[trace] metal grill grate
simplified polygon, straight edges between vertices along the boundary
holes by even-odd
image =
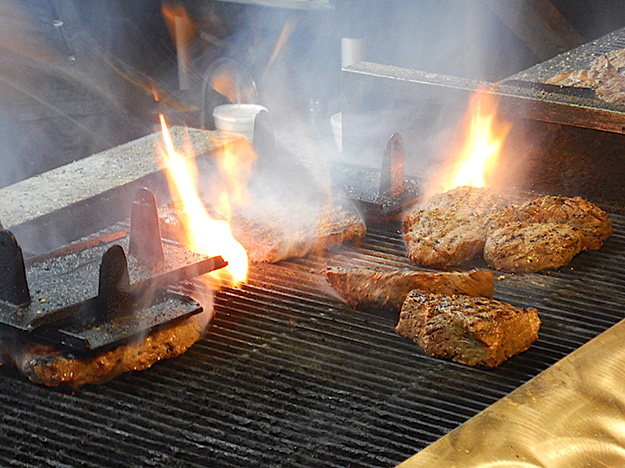
[[[496,298],[521,306],[539,308],[543,322],[539,339],[529,350],[494,369],[479,369],[425,356],[418,346],[394,333],[396,313],[353,310],[327,295],[320,273],[326,265],[369,266],[408,266],[401,237],[395,230],[372,229],[361,245],[338,248],[325,256],[252,267],[250,282],[240,290],[227,289],[216,294],[216,316],[205,338],[178,359],[160,363],[145,372],[119,376],[108,383],[67,392],[36,386],[7,370],[0,373],[0,404],[3,410],[0,425],[0,466],[97,467],[101,466],[234,467],[264,466],[389,467],[397,464],[470,418],[622,318],[625,293],[625,218],[614,215],[615,233],[601,251],[581,253],[568,268],[547,274],[508,275],[496,284]]]

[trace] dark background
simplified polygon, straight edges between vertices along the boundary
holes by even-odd
[[[158,111],[168,111],[173,123],[212,128],[211,107],[226,101],[217,92],[201,93],[212,64],[223,57],[236,61],[258,84],[258,100],[285,117],[287,122],[308,122],[311,116],[326,122],[340,107],[340,37],[364,37],[368,61],[488,81],[496,81],[541,62],[557,53],[625,26],[625,10],[619,2],[600,0],[507,2],[503,0],[460,1],[334,0],[330,10],[315,10],[257,6],[251,2],[201,1],[165,2],[119,1],[90,2],[53,0],[20,1],[0,0],[4,35],[19,39],[0,47],[0,75],[9,78],[0,80],[1,142],[0,151],[4,169],[0,174],[0,187],[155,131]],[[544,48],[528,42],[537,23],[524,24],[525,36],[507,22],[515,9],[531,8],[542,12],[545,6],[556,7],[572,31],[559,32],[565,45],[545,43]],[[179,90],[176,46],[162,14],[162,6],[182,5],[196,28],[189,48],[191,59],[191,89]],[[286,24],[293,28],[282,48],[276,47]],[[153,99],[153,88],[165,98],[158,103]],[[26,41],[36,43],[31,49],[19,46]],[[61,17],[63,28],[50,26]],[[16,79],[20,86],[6,84]],[[70,64],[67,57],[79,58]]]

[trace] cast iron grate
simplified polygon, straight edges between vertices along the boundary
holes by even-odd
[[[215,296],[216,315],[204,339],[179,358],[161,363],[144,372],[120,376],[105,384],[64,391],[36,386],[7,370],[0,374],[0,466],[100,467],[105,466],[230,467],[268,466],[391,467],[413,455],[621,319],[625,288],[625,218],[614,215],[615,233],[600,252],[582,252],[567,269],[545,274],[508,275],[496,284],[496,297],[520,306],[540,308],[543,324],[538,341],[527,351],[494,370],[479,369],[425,356],[416,345],[394,333],[396,314],[350,309],[326,294],[320,273],[326,265],[371,266],[402,266],[410,264],[403,256],[403,242],[395,229],[372,228],[362,244],[336,249],[326,255],[252,268],[250,282],[239,290],[226,288]]]

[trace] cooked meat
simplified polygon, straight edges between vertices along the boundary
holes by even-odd
[[[179,356],[188,350],[203,334],[207,320],[202,313],[158,329],[141,339],[95,355],[86,357],[79,357],[50,345],[32,341],[28,341],[18,346],[13,353],[14,364],[33,382],[49,386],[66,385],[74,387],[108,380],[124,372],[143,370],[162,360]]]
[[[322,207],[311,207],[303,206],[296,210],[281,210],[268,208],[262,209],[258,208],[238,211],[234,214],[231,224],[234,237],[241,243],[247,252],[249,261],[253,263],[274,263],[289,258],[303,257],[313,252],[320,252],[345,242],[358,239],[364,236],[366,228],[362,220],[351,211],[342,207],[326,205]],[[161,228],[164,237],[179,239],[182,228],[184,213],[173,206],[159,212]]]
[[[625,76],[619,73],[618,69],[625,61],[625,56],[622,51],[614,51],[609,54],[600,56],[593,60],[588,70],[579,70],[559,74],[546,81],[547,84],[553,84],[563,86],[585,87],[594,89],[596,98],[608,102],[619,104],[625,104]]]
[[[274,263],[289,258],[303,257],[313,252],[319,252],[348,241],[358,239],[364,236],[366,229],[363,221],[352,212],[344,208],[326,205],[319,212],[313,209],[303,207],[299,213],[271,211],[266,211],[261,213],[241,212],[233,218],[233,235],[245,248],[248,253],[249,260],[254,263]]]
[[[423,206],[407,216],[403,225],[404,238],[406,242],[407,256],[418,265],[440,269],[464,263],[482,251],[486,235],[486,228],[492,216],[509,203],[507,199],[485,188],[463,186],[434,196]]]
[[[463,294],[473,296],[493,297],[494,287],[494,279],[492,271],[472,270],[468,272],[438,272],[416,271],[408,269],[401,269],[386,272],[365,268],[350,268],[332,267],[325,271],[328,281],[341,296],[352,306],[358,306],[384,308],[399,310],[409,292],[414,289],[418,289],[424,292],[437,293],[450,295],[457,294]]]
[[[538,331],[541,323],[536,309],[523,309],[492,299],[463,296],[448,296],[436,294],[424,294],[414,289],[408,296],[402,307],[396,330],[400,335],[412,339],[422,347],[428,355],[446,358],[472,366],[496,367],[512,356],[528,349],[538,337]]]
[[[563,224],[578,229],[582,236],[582,250],[598,250],[611,235],[613,230],[613,226],[606,212],[590,202],[580,197],[543,196],[526,202],[518,207],[519,221],[523,221],[543,223],[554,223]]]
[[[500,228],[489,232],[484,249],[484,258],[491,267],[497,270],[507,272],[535,272],[551,268],[558,268],[567,264],[582,250],[583,242],[583,236],[581,231],[568,225],[553,223],[539,223],[511,222]]]
[[[558,268],[567,264],[582,250],[598,250],[612,233],[613,227],[607,213],[595,205],[579,197],[543,196],[518,205],[505,208],[492,218],[489,224],[484,251],[484,257],[490,266],[498,270],[509,272],[534,272],[550,268]]]
[[[606,56],[612,65],[615,69],[619,70],[625,67],[625,49],[618,49],[610,51],[606,55]]]

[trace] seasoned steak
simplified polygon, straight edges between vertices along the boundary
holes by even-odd
[[[301,206],[299,210],[289,211],[270,208],[259,208],[236,211],[231,222],[233,235],[237,241],[241,243],[247,252],[249,261],[253,263],[273,263],[290,258],[303,257],[313,252],[319,252],[349,241],[356,240],[363,237],[366,231],[365,223],[351,210],[337,206],[326,205],[322,207]],[[185,215],[183,210],[171,206],[158,212],[163,236],[185,242],[181,237]]]
[[[579,70],[558,74],[546,81],[547,84],[551,84],[563,86],[588,87],[595,90],[596,98],[608,102],[619,104],[625,104],[625,76],[619,73],[618,68],[623,66],[625,62],[625,55],[623,50],[618,51],[613,51],[606,55],[602,55],[592,60],[589,70]]]
[[[578,229],[582,238],[582,250],[598,250],[611,235],[613,231],[613,226],[607,213],[592,203],[579,197],[544,196],[525,202],[517,208],[521,219],[518,220],[542,223],[554,223],[563,224]]]
[[[196,342],[201,338],[204,332],[207,320],[204,314],[198,314],[161,328],[138,340],[95,355],[80,357],[50,345],[32,341],[28,341],[15,347],[12,358],[16,367],[33,382],[49,386],[64,385],[74,387],[108,380],[122,373],[147,369],[157,362],[182,355]]]
[[[583,249],[583,236],[581,231],[568,225],[553,223],[537,223],[511,222],[496,230],[489,232],[484,249],[484,258],[491,267],[497,270],[507,272],[536,272],[546,269],[562,267],[567,264]]]
[[[472,270],[468,272],[433,272],[402,269],[384,272],[367,268],[349,268],[334,267],[326,269],[325,273],[328,281],[339,294],[351,305],[378,308],[387,308],[393,310],[399,310],[409,292],[415,288],[425,292],[437,293],[450,295],[455,294],[463,294],[473,296],[493,297],[494,287],[494,277],[492,272],[481,270]]]
[[[492,216],[509,203],[507,199],[485,188],[462,186],[441,194],[435,195],[423,206],[407,216],[403,225],[403,235],[406,242],[407,256],[418,265],[440,269],[464,263],[482,251],[486,235],[486,228]]]
[[[252,263],[274,263],[289,258],[303,257],[313,252],[320,252],[345,242],[355,240],[363,237],[366,231],[366,227],[362,220],[351,211],[341,207],[326,205],[321,210],[304,207],[297,213],[270,210],[259,212],[239,212],[232,221],[233,235],[245,248]]]
[[[538,337],[538,331],[541,323],[536,309],[523,309],[492,299],[464,296],[448,296],[436,294],[424,294],[416,290],[410,293],[403,304],[396,330],[402,336],[412,339],[421,346],[428,355],[446,358],[472,366],[496,367],[514,355],[527,350]]]

